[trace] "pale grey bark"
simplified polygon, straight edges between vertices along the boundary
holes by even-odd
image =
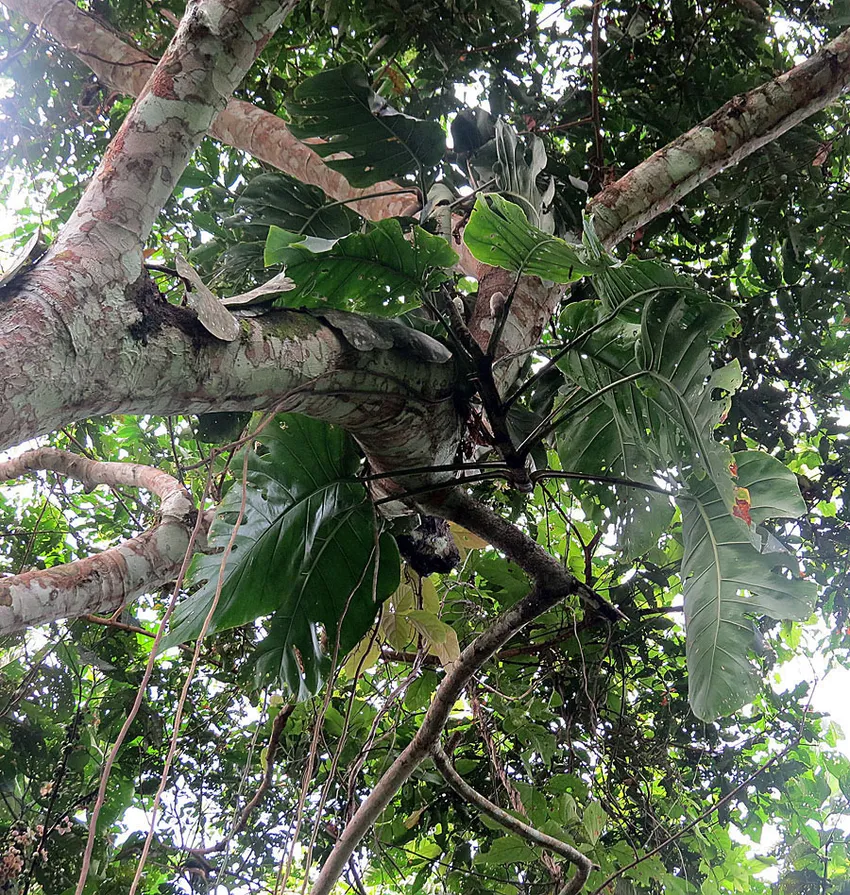
[[[0,579],[0,636],[23,630],[36,624],[93,612],[112,611],[144,592],[148,592],[174,579],[186,554],[197,517],[190,495],[177,479],[155,468],[139,464],[95,461],[75,454],[48,448],[27,451],[12,460],[0,464],[0,482],[18,478],[32,471],[49,470],[79,481],[90,488],[103,484],[147,489],[160,498],[160,521],[147,532],[99,554],[49,569],[32,571]],[[201,533],[206,532],[209,519],[201,522]]]
[[[588,207],[597,233],[606,245],[614,245],[672,207],[684,196],[722,171],[733,166],[838,98],[850,85],[850,32],[850,28],[807,60],[773,80],[747,93],[735,97],[702,122],[666,146],[594,197]]]

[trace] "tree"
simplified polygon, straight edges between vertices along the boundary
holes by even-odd
[[[20,447],[1,467],[4,480],[50,471],[0,503],[9,535],[0,598],[4,845],[0,883],[9,891],[182,891],[192,888],[383,892],[756,891],[778,878],[785,890],[839,892],[847,885],[845,836],[839,822],[850,794],[850,768],[827,721],[810,709],[807,684],[785,693],[766,674],[795,654],[843,657],[847,643],[846,424],[846,133],[840,104],[850,79],[850,40],[841,9],[745,2],[709,9],[687,2],[583,6],[502,2],[307,4],[228,0],[152,5],[5,0],[4,195],[30,179],[45,209],[22,214],[12,236],[22,250],[0,286],[3,447]],[[151,811],[150,832],[126,834],[134,806]],[[460,104],[457,84],[473,85],[490,111]],[[782,832],[780,845],[750,850],[769,822]]]

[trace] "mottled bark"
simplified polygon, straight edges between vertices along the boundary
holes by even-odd
[[[850,80],[850,29],[807,60],[773,80],[745,94],[735,97],[702,122],[657,152],[630,172],[595,196],[588,207],[598,235],[611,247],[670,208],[684,196],[720,172],[736,164],[826,106],[847,90]]]
[[[354,200],[350,206],[369,219],[375,220],[398,215],[411,204],[412,197],[406,194],[359,200],[358,196],[398,190],[398,185],[391,182],[379,183],[368,189],[354,189],[341,175],[327,167],[317,155],[290,134],[283,119],[243,101],[231,99],[212,124],[209,132],[216,138],[304,182],[318,186],[329,196],[338,201]],[[3,0],[5,6],[52,34],[58,43],[79,57],[103,82],[119,92],[134,96],[140,95],[155,67],[157,60],[127,42],[68,0]]]
[[[453,399],[456,372],[449,352],[436,341],[389,321],[372,321],[340,311],[323,316],[301,311],[279,311],[240,320],[240,335],[234,342],[219,341],[203,329],[193,311],[168,305],[142,269],[142,248],[155,218],[210,124],[290,5],[271,0],[191,1],[175,37],[116,136],[78,206],[47,255],[3,290],[0,313],[0,446],[9,446],[82,418],[112,413],[165,414],[272,408],[298,411],[345,428],[358,438],[376,470],[451,462],[458,444],[460,423]],[[124,546],[129,572],[107,568],[108,556],[86,560],[87,566],[51,571],[51,611],[15,612],[19,624],[99,610],[138,593],[142,566],[128,559],[142,555],[149,588],[173,574],[174,540],[163,543],[165,529]],[[100,569],[114,580],[86,604],[79,586],[66,601],[53,593],[70,593],[82,574],[93,575]],[[43,588],[44,577],[14,583],[15,587]]]
[[[32,471],[50,470],[82,482],[90,489],[102,484],[146,489],[160,497],[160,522],[147,532],[99,554],[53,568],[33,571],[0,579],[0,636],[23,630],[39,623],[101,611],[112,611],[144,592],[148,592],[174,579],[184,558],[197,517],[190,495],[178,480],[157,469],[139,464],[94,461],[72,453],[45,448],[23,453],[11,461],[0,463],[0,482],[18,478]],[[209,520],[201,520],[201,532],[205,533]]]
[[[122,290],[118,280],[110,291],[101,288],[89,266],[41,263],[0,306],[0,446],[6,447],[86,417],[115,413],[166,414],[277,408],[308,413],[312,417],[342,426],[357,436],[379,469],[450,462],[457,445],[459,423],[453,399],[456,372],[448,351],[438,343],[391,321],[370,322],[338,311],[332,326],[310,312],[282,310],[242,321],[242,337],[230,343],[213,339],[198,323],[193,312],[168,305],[147,282]],[[341,328],[349,318],[358,329],[358,348],[353,347]],[[96,301],[73,304],[73,299],[87,293]],[[363,344],[371,333],[375,341],[371,348]]]

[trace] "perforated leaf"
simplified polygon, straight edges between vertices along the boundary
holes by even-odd
[[[733,712],[752,699],[759,687],[760,677],[750,655],[753,649],[753,626],[750,618],[766,615],[776,619],[805,620],[811,613],[816,595],[816,584],[797,578],[797,561],[789,554],[759,551],[754,545],[754,532],[742,519],[735,517],[710,480],[690,481],[688,493],[680,498],[683,521],[684,557],[681,565],[684,587],[689,696],[692,709],[704,721]],[[736,454],[739,469],[747,470],[746,481],[751,494],[755,493],[762,511],[771,515],[785,515],[798,508],[799,492],[794,475],[765,455]]]
[[[696,468],[711,477],[731,508],[732,501],[731,456],[727,448],[714,440],[713,431],[729,408],[729,397],[741,380],[737,364],[713,371],[708,353],[711,337],[735,316],[726,305],[704,302],[691,304],[669,291],[644,300],[640,322],[630,322],[621,316],[609,320],[598,303],[582,302],[569,306],[562,320],[565,338],[577,345],[558,364],[575,388],[565,387],[570,396],[564,403],[556,441],[563,468],[590,475],[607,474],[653,485],[654,474]],[[627,554],[636,555],[654,544],[669,521],[672,511],[668,497],[637,488],[617,487],[618,522]]]
[[[291,122],[288,129],[299,139],[320,138],[327,142],[310,144],[310,149],[325,159],[327,165],[340,173],[355,187],[366,187],[382,181],[424,171],[439,163],[445,151],[445,133],[437,122],[420,120],[395,111],[372,88],[365,70],[358,63],[350,62],[340,67],[322,72],[302,82],[285,104]],[[328,158],[344,152],[351,158]]]

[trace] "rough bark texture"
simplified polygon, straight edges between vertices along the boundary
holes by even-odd
[[[378,472],[450,462],[459,443],[462,419],[453,399],[457,375],[452,358],[439,343],[392,323],[374,323],[352,315],[280,311],[240,321],[241,335],[233,342],[217,341],[201,327],[193,312],[166,304],[142,272],[142,250],[154,220],[199,142],[208,131],[340,200],[362,197],[290,135],[281,119],[227,98],[290,5],[266,0],[191,0],[172,44],[158,63],[128,46],[65,0],[7,0],[7,5],[46,28],[116,88],[139,96],[74,214],[47,256],[3,292],[0,308],[0,446],[7,446],[83,417],[115,412],[165,414],[278,407],[342,425],[356,436]],[[600,234],[610,244],[637,228],[718,171],[740,160],[837,96],[850,82],[850,36],[845,34],[803,65],[730,104],[599,195],[592,204]],[[328,894],[368,829],[437,742],[456,699],[476,671],[524,625],[571,594],[584,600],[597,614],[613,620],[618,614],[522,533],[461,493],[451,493],[428,504],[426,510],[461,523],[515,560],[534,580],[529,594],[492,623],[463,653],[441,682],[420,729],[349,823],[315,883],[314,895]],[[122,547],[121,561],[104,565],[103,554],[74,567],[1,582],[0,607],[18,624],[101,609],[172,572],[176,542],[150,533]],[[519,284],[499,355],[522,351],[534,343],[559,299],[560,291],[528,279]],[[476,265],[467,256],[461,261],[483,284],[470,328],[482,347],[492,331],[491,293],[512,291],[513,276]],[[399,213],[406,197],[359,200],[355,207],[372,218]],[[83,576],[103,578],[101,596],[90,586],[83,601],[74,584]]]
[[[670,208],[684,196],[723,170],[732,166],[826,106],[847,90],[850,80],[850,29],[807,60],[775,79],[745,94],[735,97],[698,125],[663,148],[623,177],[595,196],[587,209],[594,219],[596,231],[605,244],[612,246]]]
[[[71,453],[44,448],[23,453],[13,460],[0,464],[0,481],[15,479],[35,470],[50,470],[77,480],[90,488],[103,484],[147,489],[159,497],[161,520],[154,528],[137,537],[95,556],[50,569],[33,571],[0,579],[0,635],[12,633],[43,622],[100,611],[111,611],[120,607],[124,602],[173,580],[184,558],[197,516],[190,495],[178,480],[160,470],[138,464],[94,461]]]
[[[290,134],[283,119],[243,101],[231,99],[212,124],[210,133],[222,142],[247,152],[256,158],[304,182],[318,186],[336,201],[354,200],[350,206],[367,218],[375,220],[401,214],[411,203],[411,195],[396,195],[358,201],[357,196],[399,190],[398,185],[391,182],[379,183],[368,189],[355,189],[339,174],[327,167],[317,155]],[[57,42],[75,54],[106,84],[118,91],[133,96],[140,96],[158,61],[122,39],[68,0],[5,0],[3,5],[51,33]]]

